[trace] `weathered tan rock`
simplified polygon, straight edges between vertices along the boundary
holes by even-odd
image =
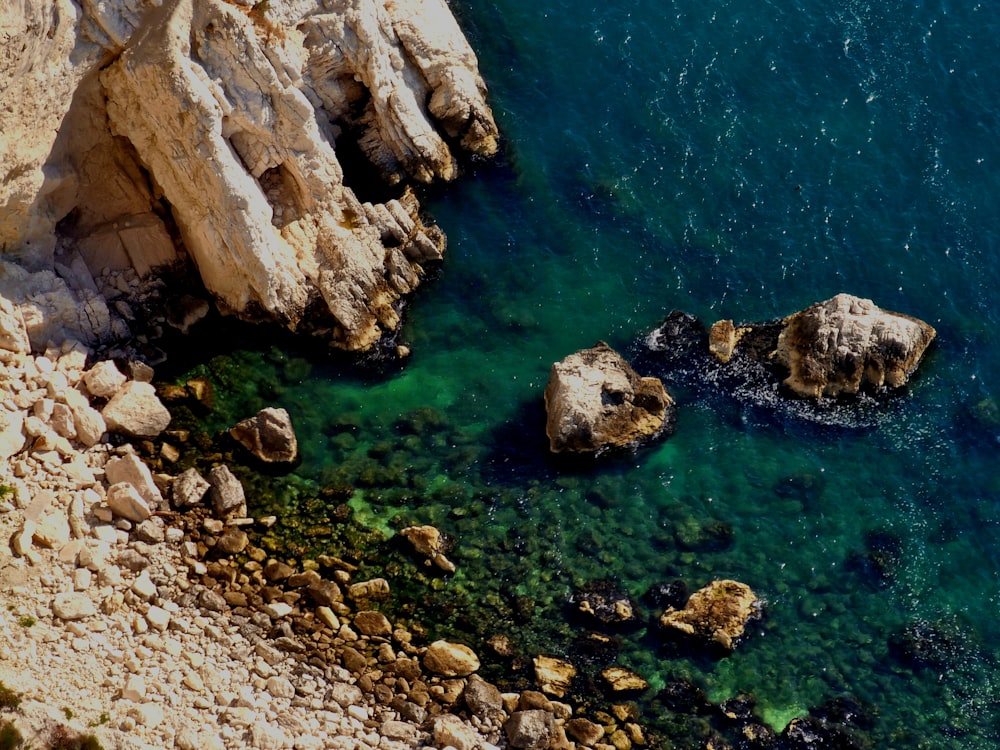
[[[386,616],[380,612],[370,610],[366,610],[357,613],[354,618],[354,625],[357,630],[364,635],[385,637],[392,634],[392,626]]]
[[[31,349],[22,315],[18,307],[4,297],[0,296],[0,348],[17,353],[27,353]]]
[[[577,673],[576,667],[567,661],[546,655],[539,655],[534,658],[535,680],[537,685],[544,693],[560,698],[567,694]]]
[[[554,715],[539,708],[514,712],[504,724],[504,731],[508,739],[510,746],[522,750],[544,750],[549,747],[555,730]]]
[[[233,516],[245,516],[247,511],[245,493],[242,483],[231,471],[228,466],[220,465],[211,470],[207,479],[210,486],[209,493],[215,514],[220,518],[225,518]]]
[[[547,414],[546,430],[552,452],[598,453],[607,448],[632,446],[661,432],[665,427],[673,401],[657,378],[639,376],[620,355],[604,342],[598,342],[594,347],[577,352],[552,365],[549,381],[544,394]]]
[[[615,693],[642,691],[648,688],[649,684],[642,676],[632,670],[617,665],[613,665],[601,671],[601,676],[611,691]]]
[[[709,330],[709,350],[720,362],[725,363],[731,359],[735,347],[738,341],[738,330],[731,319],[716,321]]]
[[[153,386],[149,383],[130,381],[120,388],[102,410],[101,414],[110,430],[134,437],[147,438],[157,437],[169,425],[171,417],[169,412],[159,399]]]
[[[82,619],[95,615],[97,611],[93,602],[88,595],[82,592],[67,592],[55,595],[51,605],[53,613],[58,619],[70,621]]]
[[[35,270],[52,269],[59,221],[72,212],[75,221],[61,225],[60,264],[72,271],[74,292],[95,286],[92,277],[103,269],[134,269],[140,277],[179,260],[178,252],[156,209],[161,190],[203,282],[225,310],[299,326],[306,309],[327,309],[327,322],[311,321],[341,346],[364,349],[400,322],[393,303],[421,282],[424,261],[440,259],[445,241],[438,229],[423,225],[412,193],[381,204],[361,204],[346,186],[332,143],[351,136],[392,184],[408,177],[423,182],[452,179],[458,173],[452,145],[482,156],[496,153],[497,133],[474,55],[443,0],[354,0],[334,6],[316,0],[249,7],[222,0],[111,0],[45,13],[33,2],[0,8],[5,50],[18,50],[0,57],[0,129],[8,146],[0,155],[0,244],[11,259],[23,260]],[[89,297],[76,306],[77,318],[100,322],[104,334],[128,335],[120,320],[111,321],[107,309],[88,311]]]
[[[141,522],[151,517],[152,513],[149,505],[132,484],[125,482],[120,482],[111,485],[107,490],[106,501],[109,507],[115,515],[136,522]]]
[[[713,642],[730,651],[743,634],[748,621],[759,615],[761,602],[748,585],[732,580],[716,580],[692,594],[683,610],[669,609],[661,615],[659,622],[662,627],[701,638],[709,642]]]
[[[229,430],[230,435],[260,460],[269,463],[285,463],[294,462],[298,457],[298,448],[296,436],[288,412],[282,408],[267,407],[252,417],[242,421]]]
[[[174,506],[183,509],[201,503],[210,486],[209,482],[203,478],[197,470],[191,467],[175,478],[171,486],[171,492]]]
[[[443,714],[435,718],[432,727],[432,734],[436,747],[452,747],[456,750],[474,750],[482,745],[482,738],[473,728],[464,722],[458,717],[452,714]]]
[[[882,310],[871,301],[846,294],[839,294],[825,302],[817,303],[785,319],[774,356],[790,373],[784,382],[798,395],[815,398],[857,393],[863,388],[900,387],[906,383],[936,335],[935,329],[923,321],[898,313]]]
[[[122,482],[132,485],[146,502],[152,510],[159,507],[163,504],[162,495],[153,478],[150,470],[136,454],[130,452],[124,455],[114,457],[108,461],[105,467],[105,474],[107,482],[111,485]]]
[[[0,460],[8,459],[23,449],[26,441],[26,437],[23,431],[24,421],[24,413],[20,411],[9,411],[0,407]]]
[[[601,725],[582,717],[577,717],[567,721],[565,726],[567,734],[575,741],[585,746],[593,746],[604,737],[605,731]]]
[[[474,651],[466,645],[439,640],[429,645],[423,657],[423,664],[425,668],[436,674],[447,677],[464,677],[478,670],[480,666],[480,661]]]
[[[425,564],[433,564],[443,571],[450,573],[455,572],[456,567],[443,553],[445,545],[441,532],[435,526],[426,525],[422,526],[403,528],[399,533],[410,542],[417,554],[426,558]]]
[[[127,377],[121,373],[113,361],[105,360],[97,363],[83,374],[83,381],[91,395],[101,398],[111,398],[127,383]]]
[[[71,338],[92,346],[109,341],[116,336],[110,312],[105,301],[92,286],[80,285],[72,289],[65,279],[48,268],[32,271],[8,261],[18,253],[6,252],[4,261],[0,261],[0,298],[4,298],[15,308],[23,323],[31,351],[44,351],[50,343],[61,344]],[[43,266],[47,261],[42,251],[38,257],[31,256],[31,262]],[[4,206],[0,203],[0,235],[2,231]],[[19,340],[16,345],[22,347],[24,342]]]

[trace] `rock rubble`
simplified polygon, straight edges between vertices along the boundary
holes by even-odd
[[[3,468],[0,532],[11,543],[0,545],[0,582],[7,593],[0,623],[0,682],[22,698],[17,711],[1,713],[33,747],[65,735],[93,735],[105,750],[159,748],[393,750],[427,747],[485,750],[507,746],[529,748],[617,747],[603,742],[605,728],[578,717],[568,737],[573,709],[536,692],[504,693],[478,676],[480,657],[465,644],[442,641],[424,645],[378,610],[378,603],[393,595],[385,579],[354,580],[354,566],[332,558],[295,567],[252,545],[242,484],[223,463],[204,478],[193,468],[175,477],[151,472],[129,443],[112,445],[106,430],[96,444],[58,435],[55,426],[68,424],[56,407],[96,409],[138,382],[108,361],[88,366],[84,348],[70,343],[38,355],[0,351],[7,377],[0,384],[0,402],[15,448]],[[539,684],[554,697],[565,696],[574,670],[567,662],[543,656],[537,663]],[[62,438],[55,449],[50,433]]]

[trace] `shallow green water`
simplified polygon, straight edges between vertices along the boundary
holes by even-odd
[[[493,631],[515,634],[527,652],[571,653],[575,647],[564,616],[569,591],[588,580],[611,577],[638,599],[652,583],[681,578],[693,589],[720,575],[744,581],[767,600],[766,617],[733,655],[715,662],[667,653],[644,631],[625,633],[617,661],[633,666],[654,683],[646,698],[651,723],[664,718],[653,699],[657,687],[680,676],[698,683],[716,701],[750,691],[775,727],[834,697],[851,695],[871,709],[873,747],[999,748],[996,699],[1000,429],[987,418],[974,419],[978,403],[997,397],[998,337],[997,139],[1000,66],[994,53],[1000,10],[984,4],[690,2],[463,1],[452,4],[478,53],[506,143],[502,160],[473,168],[459,183],[427,196],[425,206],[450,237],[447,262],[408,307],[404,336],[415,352],[402,371],[369,377],[282,344],[257,343],[191,368],[216,382],[219,408],[205,420],[213,430],[270,403],[290,409],[305,454],[296,474],[308,488],[350,483],[356,515],[388,530],[408,522],[432,522],[456,538],[457,575],[436,583],[439,597],[415,612],[438,633],[476,640]],[[932,322],[940,338],[911,388],[855,426],[825,427],[781,408],[711,393],[667,378],[680,406],[676,434],[662,444],[592,469],[560,467],[547,460],[541,398],[551,362],[602,338],[624,352],[676,307],[704,319],[762,320],[780,316],[844,290]],[[915,666],[889,649],[905,630],[924,622],[945,645],[940,658]],[[396,590],[427,591],[412,567],[399,563]],[[872,569],[873,554],[886,564],[884,578]]]

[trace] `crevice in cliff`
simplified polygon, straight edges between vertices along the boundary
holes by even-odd
[[[368,157],[361,145],[361,140],[364,136],[364,130],[360,127],[345,129],[337,139],[335,145],[335,151],[343,172],[344,185],[353,191],[360,202],[383,203],[398,197],[400,192],[399,187],[389,184],[382,176],[379,169]]]

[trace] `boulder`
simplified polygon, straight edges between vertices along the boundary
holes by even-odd
[[[20,411],[9,411],[0,406],[0,460],[8,459],[23,449],[26,442],[26,437],[23,431],[24,423],[24,413]]]
[[[425,668],[434,673],[445,677],[466,677],[480,668],[480,660],[473,650],[463,644],[449,642],[442,640],[438,640],[429,645],[423,657],[423,664]]]
[[[55,595],[51,605],[54,616],[59,619],[69,621],[83,619],[97,614],[97,610],[93,602],[85,592],[66,592]]]
[[[898,313],[881,310],[873,301],[840,293],[831,299],[817,303],[784,319],[774,357],[789,373],[784,382],[796,395],[814,398],[858,393],[861,389],[898,388],[906,383],[936,335],[935,329],[923,321]]]
[[[99,398],[112,398],[127,381],[127,377],[121,373],[113,361],[105,360],[96,364],[83,374],[83,381],[90,394]]]
[[[567,661],[546,655],[539,655],[534,658],[535,680],[537,685],[544,693],[560,698],[567,694],[577,673],[576,667]]]
[[[194,467],[188,469],[174,479],[171,487],[174,506],[179,509],[185,508],[200,504],[211,485],[200,474]]]
[[[582,717],[577,717],[567,721],[565,726],[568,736],[581,745],[588,747],[592,747],[604,737],[605,731],[601,725]]]
[[[127,453],[124,455],[115,457],[109,460],[105,467],[105,478],[109,485],[116,484],[122,482],[132,485],[152,510],[162,506],[163,499],[159,489],[153,479],[151,471],[135,453]]]
[[[668,630],[699,638],[710,644],[717,644],[727,651],[731,651],[742,634],[748,621],[759,616],[762,603],[747,585],[733,580],[716,580],[692,594],[683,609],[668,609],[659,619],[660,626]]]
[[[417,554],[425,558],[425,565],[433,564],[446,573],[453,573],[456,569],[455,565],[445,556],[444,551],[450,545],[446,544],[446,539],[436,527],[428,525],[413,527],[408,527],[399,531],[400,535],[410,543]]]
[[[463,696],[466,705],[472,714],[482,719],[491,719],[501,715],[503,711],[503,699],[500,690],[494,685],[473,674],[467,681]]]
[[[714,357],[723,363],[728,362],[732,356],[739,337],[737,329],[732,320],[721,320],[712,325],[709,331],[709,350]]]
[[[137,438],[154,438],[161,434],[170,423],[171,415],[159,399],[153,386],[149,383],[130,381],[120,388],[104,407],[101,412],[109,430]]]
[[[391,635],[393,629],[391,624],[384,614],[377,611],[365,610],[357,613],[354,618],[354,626],[357,631],[363,635],[381,637],[387,637]]]
[[[552,714],[539,708],[514,712],[504,724],[504,731],[508,739],[510,746],[522,750],[544,750],[549,747],[555,730],[555,722]]]
[[[442,748],[451,747],[457,750],[475,750],[482,746],[482,738],[480,734],[474,727],[463,721],[457,716],[445,713],[435,717],[432,727],[433,740],[435,745]]]
[[[107,491],[106,502],[114,514],[133,522],[140,523],[150,518],[152,514],[149,506],[133,485],[127,482],[120,482],[110,486]]]
[[[576,352],[553,365],[544,395],[547,414],[546,430],[552,452],[597,454],[609,448],[632,447],[663,432],[672,416],[673,401],[657,378],[639,376],[623,358],[604,342],[598,342],[594,347]]]
[[[266,463],[292,463],[298,458],[298,448],[296,436],[288,412],[282,408],[267,407],[252,417],[242,421],[229,430],[230,435],[255,456]]]
[[[624,667],[614,665],[601,670],[601,676],[610,691],[616,694],[621,693],[645,691],[649,685],[647,680],[637,673]]]
[[[214,511],[217,517],[223,519],[234,516],[245,516],[247,512],[245,493],[242,483],[224,464],[213,468],[209,473],[208,480],[210,487],[209,491]]]
[[[0,296],[0,348],[17,353],[28,353],[30,349],[30,344],[22,315],[17,306],[4,297]]]

